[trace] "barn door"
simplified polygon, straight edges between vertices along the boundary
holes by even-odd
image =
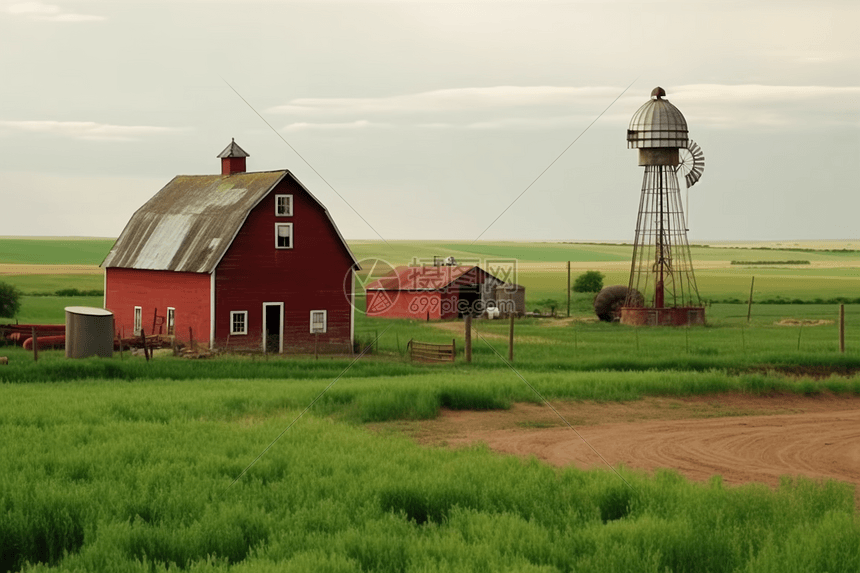
[[[265,353],[283,353],[283,338],[284,326],[283,322],[284,310],[283,311],[284,303],[280,302],[274,303],[263,303],[263,334],[262,348]]]

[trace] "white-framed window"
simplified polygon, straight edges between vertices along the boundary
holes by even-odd
[[[175,307],[167,307],[167,314],[166,318],[167,326],[167,335],[175,335]]]
[[[293,248],[293,223],[275,223],[275,245],[277,249],[289,249]]]
[[[140,335],[142,327],[142,307],[138,306],[134,307],[133,329],[135,335]]]
[[[248,332],[248,311],[230,311],[230,335],[246,335]]]
[[[285,194],[275,195],[275,211],[276,216],[293,216],[293,195]]]
[[[310,333],[326,333],[327,329],[327,310],[312,310],[310,313]]]

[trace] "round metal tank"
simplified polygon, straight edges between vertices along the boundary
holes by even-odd
[[[639,165],[670,165],[675,166],[679,164],[678,148],[687,148],[689,143],[687,123],[682,113],[667,100],[663,99],[666,95],[665,90],[657,86],[652,92],[652,98],[635,113],[630,123],[627,134],[628,148],[639,148]]]
[[[112,312],[99,308],[76,306],[65,307],[66,340],[65,347],[65,357],[70,358],[83,358],[92,356],[107,357],[112,357],[114,334],[114,320]]]

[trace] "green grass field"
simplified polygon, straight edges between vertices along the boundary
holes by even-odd
[[[0,264],[6,263],[10,264],[97,265],[101,263],[114,243],[115,239],[87,238],[16,238],[2,237],[0,241]]]
[[[779,260],[832,258],[846,261],[846,268],[706,269],[699,273],[702,295],[713,300],[748,297],[750,275],[756,274],[756,299],[799,299],[806,304],[754,304],[749,324],[746,304],[712,303],[705,328],[631,328],[616,324],[538,319],[518,319],[513,370],[500,357],[507,355],[508,321],[476,321],[473,363],[464,364],[462,325],[357,317],[356,337],[366,344],[376,339],[373,353],[353,364],[350,357],[301,358],[225,356],[195,361],[160,356],[150,362],[126,353],[107,359],[66,360],[62,351],[42,351],[36,363],[30,351],[0,347],[9,360],[0,370],[0,571],[368,571],[585,571],[708,572],[860,571],[860,524],[852,485],[786,476],[777,490],[758,484],[728,487],[716,476],[706,483],[691,482],[670,469],[648,474],[625,468],[587,470],[554,468],[535,460],[499,455],[482,446],[460,449],[422,447],[399,433],[372,433],[367,422],[434,419],[442,408],[480,410],[509,408],[512,403],[568,400],[633,401],[644,397],[737,394],[860,395],[860,305],[847,305],[847,353],[837,352],[836,304],[807,304],[819,299],[860,296],[853,254],[694,248],[698,260]],[[397,242],[387,252],[395,264],[434,254],[485,257],[514,252],[526,262],[613,262],[629,258],[629,245],[413,243]],[[0,275],[29,294],[103,287],[100,275]],[[102,298],[26,295],[19,322],[63,322],[65,305],[101,306]],[[566,302],[566,272],[526,270],[520,275],[530,302],[551,297]],[[405,347],[410,338],[431,342],[457,341],[457,363],[439,366],[409,363]],[[776,376],[775,370],[828,368],[849,375],[819,379]],[[591,319],[591,294],[572,297],[572,315]],[[50,264],[99,264],[101,255],[96,247],[87,255]],[[378,243],[354,245],[357,257],[380,256]],[[815,326],[780,326],[782,319],[835,321]],[[608,273],[606,284],[626,282],[623,272]]]
[[[370,420],[402,403],[420,403],[424,381],[403,379],[392,379],[347,379],[293,427],[242,478],[235,480],[326,384],[328,380],[149,380],[4,385],[0,414],[0,452],[5,462],[0,478],[0,569],[43,571],[163,571],[178,568],[199,571],[714,571],[852,571],[860,567],[860,526],[854,513],[853,488],[837,483],[785,478],[777,491],[758,485],[725,488],[717,477],[706,483],[691,483],[672,471],[659,471],[652,476],[618,467],[619,476],[607,470],[556,469],[534,461],[496,455],[481,447],[457,450],[423,448],[400,436],[371,434],[358,425],[327,417],[360,403]],[[471,385],[448,382],[469,407]]]

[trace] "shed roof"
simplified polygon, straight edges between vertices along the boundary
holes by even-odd
[[[484,281],[488,277],[499,280],[477,266],[427,266],[415,267],[399,266],[388,275],[366,285],[365,290],[433,291],[444,289],[454,283],[461,284],[472,284]]]
[[[239,145],[235,143],[235,139],[233,139],[229,145],[217,156],[218,158],[243,157],[249,157],[250,155],[242,149]]]
[[[106,268],[113,267],[184,272],[210,273],[214,271],[253,208],[279,183],[286,177],[292,178],[323,209],[354,265],[358,267],[356,260],[324,206],[287,170],[265,172],[239,173],[228,175],[177,176],[135,212],[102,264]]]

